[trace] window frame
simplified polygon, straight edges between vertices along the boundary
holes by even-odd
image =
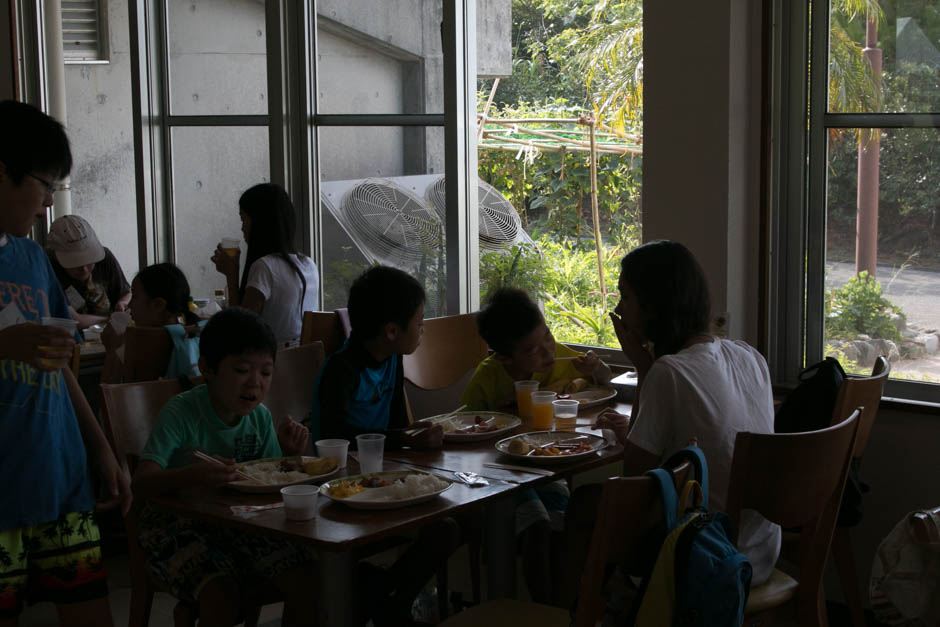
[[[772,7],[774,28],[771,34],[773,88],[770,124],[773,137],[777,138],[776,149],[770,156],[770,204],[772,211],[770,226],[770,300],[768,348],[772,379],[782,383],[795,383],[798,370],[822,359],[825,350],[824,331],[828,130],[840,128],[940,128],[940,113],[832,113],[828,111],[829,56],[831,2],[794,2],[775,0]],[[885,397],[940,404],[940,384],[889,379],[885,387]]]

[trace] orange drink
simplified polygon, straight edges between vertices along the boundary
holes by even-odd
[[[225,254],[233,257],[239,255],[239,240],[232,238],[222,238],[221,246]]]
[[[556,392],[546,391],[538,391],[531,394],[533,422],[533,428],[539,430],[551,430],[554,413],[554,408],[552,404],[556,396]]]
[[[531,394],[538,390],[539,382],[532,380],[515,381],[515,388],[518,412],[520,417],[528,417],[532,416],[532,403]]]
[[[71,319],[66,318],[46,317],[41,317],[41,323],[45,326],[53,326],[67,330],[74,333],[77,328],[77,322]],[[40,357],[40,364],[46,368],[67,368],[69,365],[69,357],[55,358]],[[39,350],[44,353],[57,350],[57,347],[47,346],[38,346]]]

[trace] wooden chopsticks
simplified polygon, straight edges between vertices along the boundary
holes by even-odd
[[[221,465],[225,465],[223,462],[217,459],[198,450],[192,450],[193,455],[202,460],[205,461]],[[257,482],[255,478],[237,469],[236,472],[239,476],[252,481]]]

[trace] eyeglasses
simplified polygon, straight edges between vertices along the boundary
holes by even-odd
[[[45,191],[48,196],[53,196],[56,191],[56,186],[44,179],[31,173],[27,172],[26,175],[34,179],[43,185]]]

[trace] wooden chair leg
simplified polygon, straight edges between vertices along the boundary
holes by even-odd
[[[472,604],[479,604],[481,601],[481,554],[482,536],[478,536],[468,541],[468,551],[470,563],[471,582],[472,592]]]
[[[845,601],[851,616],[853,627],[865,627],[866,621],[858,588],[857,574],[849,529],[845,527],[836,527],[831,544],[832,555],[839,575]]]
[[[141,589],[140,586],[134,585],[131,591],[131,595],[129,611],[129,621],[128,623],[130,627],[148,627],[150,614],[152,607],[154,592],[152,588]]]
[[[198,616],[198,606],[183,601],[179,601],[174,608],[173,615],[174,627],[195,627]]]

